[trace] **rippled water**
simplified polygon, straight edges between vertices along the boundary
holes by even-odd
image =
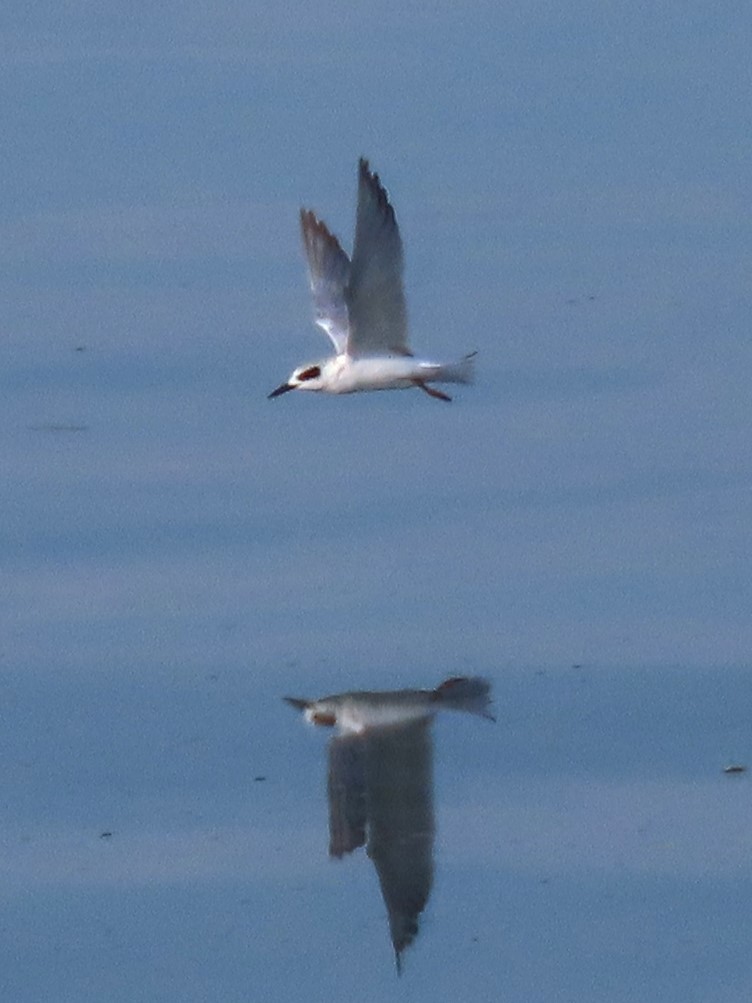
[[[6,34],[12,56],[3,65],[6,200],[0,210],[0,456],[2,851],[0,990],[13,1001],[420,999],[741,1002],[750,997],[750,775],[726,767],[752,767],[750,669],[749,239],[747,106],[727,99],[743,91],[749,51],[729,13],[710,25],[692,5],[668,3],[649,17],[614,6],[439,9],[432,21],[402,8],[242,11],[220,2],[210,14],[149,10],[124,22],[113,12],[18,10]],[[305,729],[281,696],[434,686],[449,675],[484,675],[492,682],[497,724],[455,714],[434,725],[435,882],[399,978],[376,873],[364,851],[329,861],[326,734]],[[405,237],[413,345],[443,358],[478,349],[478,386],[460,389],[452,406],[409,392],[326,400],[298,394],[267,402],[266,393],[323,343],[311,325],[297,230],[298,205],[311,205],[349,244],[358,154],[368,155],[390,190]]]

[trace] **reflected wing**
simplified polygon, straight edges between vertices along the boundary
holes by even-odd
[[[350,355],[387,354],[409,355],[406,310],[402,279],[403,271],[402,243],[393,209],[377,174],[370,171],[367,161],[361,159],[359,165],[359,184],[355,239],[349,284],[345,292],[350,324],[347,350]]]
[[[313,294],[316,324],[324,330],[332,341],[338,354],[342,354],[346,350],[349,328],[348,310],[345,300],[345,291],[350,275],[350,261],[337,240],[323,223],[310,211],[301,209],[301,227],[308,266],[310,287]]]
[[[399,969],[401,953],[418,934],[418,919],[428,900],[432,884],[434,820],[433,812],[432,747],[429,717],[404,725],[374,728],[363,735],[365,750],[365,779],[367,795],[369,834],[367,852],[375,864],[388,914],[391,936]]]
[[[348,735],[333,739],[329,746],[328,798],[329,805],[330,856],[339,858],[366,843],[366,801],[364,771],[364,744],[361,735]]]

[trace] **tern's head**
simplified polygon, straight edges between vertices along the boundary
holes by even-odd
[[[286,382],[279,386],[268,395],[269,399],[276,397],[291,390],[297,389],[319,391],[324,390],[327,382],[327,365],[329,359],[322,362],[311,363],[297,367]]]
[[[309,723],[329,727],[333,727],[337,722],[337,706],[333,701],[327,700],[312,701],[298,698],[284,697],[285,702],[303,712],[305,718]]]

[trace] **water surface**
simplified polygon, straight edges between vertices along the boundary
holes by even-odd
[[[709,18],[702,4],[668,3],[650,13],[582,2],[559,7],[440,6],[432,17],[397,4],[242,10],[231,4],[160,10],[10,5],[3,67],[4,201],[0,211],[0,387],[2,806],[3,996],[16,1000],[263,1000],[386,999],[747,1001],[750,994],[750,775],[724,775],[726,765],[750,765],[750,311],[748,25],[730,8]],[[493,682],[498,724],[454,718],[436,723],[436,879],[419,935],[397,980],[377,879],[366,856],[328,861],[324,739],[303,729],[280,696],[433,685],[452,674],[484,674]],[[448,406],[411,391],[328,400],[300,394],[269,402],[265,396],[296,364],[327,350],[311,322],[297,227],[300,204],[317,210],[349,247],[358,155],[368,155],[391,193],[405,238],[413,345],[443,358],[478,349],[478,382]]]

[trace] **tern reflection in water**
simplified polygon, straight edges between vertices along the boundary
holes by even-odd
[[[351,692],[313,700],[285,697],[287,702],[304,713],[310,723],[338,728],[339,734],[329,744],[328,800],[329,804],[330,856],[340,858],[363,845],[375,865],[387,910],[398,973],[401,969],[401,955],[417,935],[419,917],[426,905],[432,885],[434,828],[431,721],[435,713],[442,709],[467,711],[491,719],[488,681],[478,678],[451,678],[432,690],[405,690],[390,692]]]

